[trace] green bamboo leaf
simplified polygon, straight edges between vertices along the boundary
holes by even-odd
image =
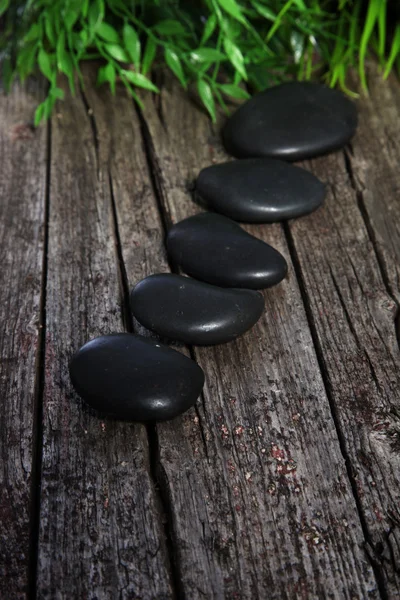
[[[132,61],[135,66],[138,67],[140,63],[141,45],[139,37],[135,29],[128,24],[124,24],[123,33],[124,46]]]
[[[50,95],[55,98],[63,100],[65,96],[65,95],[64,91],[61,88],[55,87],[50,90]]]
[[[370,0],[362,34],[360,42],[359,53],[359,75],[362,87],[366,93],[367,90],[367,85],[365,69],[365,59],[369,42],[379,14],[380,0]]]
[[[5,12],[9,7],[10,4],[10,0],[0,0],[0,16],[5,13]]]
[[[211,117],[214,124],[216,122],[216,118],[215,103],[212,91],[210,85],[204,80],[198,80],[198,89],[199,95],[204,105]]]
[[[383,77],[386,79],[389,75],[397,58],[400,56],[400,23],[396,27],[395,34],[394,34],[390,52],[388,59],[386,63]]]
[[[198,48],[197,50],[193,50],[190,54],[190,56],[194,61],[199,62],[212,62],[224,60],[227,58],[223,53],[218,50],[214,48],[202,47],[204,48]]]
[[[62,31],[58,40],[56,49],[57,65],[58,70],[65,74],[70,78],[73,77],[73,62],[71,57],[65,47],[65,35]]]
[[[71,91],[75,94],[74,73],[74,65],[72,57],[68,52],[62,43],[63,41],[61,36],[57,45],[57,50],[56,54],[57,60],[57,67],[59,71],[65,74],[68,78]]]
[[[59,70],[63,73],[69,77],[73,77],[73,61],[70,55],[65,50],[58,56],[57,57],[57,65]]]
[[[88,20],[90,31],[94,34],[101,23],[104,16],[104,7],[103,3],[97,0],[97,1],[91,4],[88,13]]]
[[[153,38],[149,37],[147,41],[144,53],[142,64],[142,70],[143,74],[147,74],[150,70],[153,62],[155,58],[157,50],[157,45]]]
[[[242,53],[238,46],[235,45],[229,38],[225,38],[223,43],[225,51],[230,61],[235,68],[239,73],[243,79],[247,80],[247,74],[244,63],[244,58]]]
[[[250,96],[248,92],[244,89],[236,85],[232,84],[220,84],[219,89],[225,94],[234,98],[239,99],[245,99],[243,100],[250,98]]]
[[[122,62],[129,63],[130,61],[129,57],[123,47],[117,44],[105,44],[105,48],[110,56],[116,60],[120,62]]]
[[[268,42],[273,36],[277,30],[281,25],[284,16],[289,10],[295,1],[296,0],[288,0],[284,5],[276,17],[272,26],[268,33],[266,38],[266,42]]]
[[[254,7],[260,15],[264,17],[264,18],[273,22],[276,20],[276,14],[271,10],[267,7],[257,2],[253,2]]]
[[[59,56],[64,52],[65,52],[65,33],[66,32],[62,31],[59,36],[57,42],[56,49],[57,61],[59,60]],[[58,68],[60,68],[59,65]]]
[[[186,31],[182,24],[178,20],[167,19],[162,21],[155,25],[154,29],[158,34],[163,35],[185,35]]]
[[[44,104],[44,118],[46,119],[50,118],[56,99],[56,98],[53,97],[49,95],[45,101]]]
[[[34,126],[37,127],[43,119],[45,112],[46,101],[44,101],[37,106],[34,117]]]
[[[80,15],[80,11],[79,9],[73,10],[68,9],[65,13],[64,16],[64,24],[67,30],[70,32],[78,19]]]
[[[242,24],[246,24],[247,22],[244,16],[238,3],[234,0],[217,0],[219,5],[229,14]]]
[[[41,28],[38,23],[33,23],[24,37],[24,42],[36,41],[37,40],[41,38]]]
[[[176,76],[186,90],[186,83],[181,62],[178,56],[174,51],[167,47],[165,50],[165,59],[167,64]]]
[[[204,29],[200,44],[201,45],[205,44],[209,39],[214,32],[218,22],[217,15],[215,14],[211,14],[207,20]]]
[[[83,0],[81,9],[82,15],[86,20],[87,14],[88,16],[88,12],[90,1],[90,0]]]
[[[307,8],[303,0],[294,0],[294,4],[298,7],[301,12],[303,12],[307,10]],[[318,6],[317,11],[319,8]]]
[[[102,67],[98,71],[97,84],[100,85],[108,81],[111,90],[114,95],[115,91],[116,79],[116,74],[115,69],[112,63],[108,63],[108,64]]]
[[[40,71],[42,72],[45,77],[51,81],[53,78],[53,71],[51,65],[51,61],[49,56],[45,51],[43,48],[41,48],[38,55],[38,63]]]
[[[384,58],[385,51],[386,45],[386,40],[387,18],[387,2],[382,2],[379,9],[378,20],[378,33],[379,31],[378,40],[378,54],[381,60]]]
[[[119,44],[120,40],[118,32],[112,26],[105,22],[101,22],[96,29],[96,34],[103,39],[108,42]]]
[[[38,50],[38,46],[36,42],[35,44],[30,44],[23,47],[18,54],[17,59],[17,68],[19,76],[22,81],[30,74],[33,72],[34,67]]]
[[[88,42],[89,40],[90,42],[90,31],[87,29],[82,29],[78,34],[80,38],[83,45],[86,46]]]
[[[143,74],[132,71],[123,70],[122,72],[128,81],[134,85],[154,92],[159,92],[159,89],[145,76]]]
[[[96,82],[98,86],[99,86],[106,82],[107,80],[105,73],[106,66],[105,66],[98,68],[97,76],[97,80]],[[110,64],[112,63],[107,63]]]
[[[44,27],[46,35],[49,41],[53,47],[56,45],[57,39],[53,24],[49,16],[47,16],[44,22]]]

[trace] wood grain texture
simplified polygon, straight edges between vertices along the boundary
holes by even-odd
[[[266,312],[254,329],[232,344],[209,348],[177,348],[196,359],[207,374],[204,393],[194,408],[180,418],[147,431],[143,426],[99,419],[80,402],[69,383],[68,360],[80,344],[97,335],[126,328],[150,335],[130,317],[127,289],[149,273],[170,271],[163,240],[169,225],[201,210],[193,201],[193,182],[201,167],[226,159],[215,128],[172,79],[161,81],[161,96],[144,94],[145,108],[141,114],[121,89],[114,99],[105,88],[94,89],[91,69],[85,71],[86,97],[67,95],[52,118],[47,272],[42,270],[45,233],[46,159],[46,125],[33,132],[28,124],[41,93],[40,86],[16,87],[10,97],[0,96],[0,244],[1,260],[0,281],[0,598],[26,598],[32,494],[32,449],[35,444],[35,401],[40,398],[40,313],[45,311],[42,474],[37,598],[130,599],[208,598],[229,599],[400,598],[400,536],[399,261],[400,257],[398,159],[400,152],[400,84],[395,78],[383,85],[373,67],[370,74],[370,98],[359,100],[360,128],[347,150],[304,164],[329,185],[326,205],[312,215],[283,226],[249,226],[245,229],[276,247],[289,261],[289,276],[282,284],[265,292]]]
[[[99,152],[89,116],[81,97],[72,98],[66,88],[66,101],[59,105],[52,121],[48,270],[47,279],[45,382],[43,405],[43,452],[38,585],[38,598],[65,599],[136,599],[171,598],[171,589],[163,528],[156,494],[150,475],[150,461],[147,434],[144,426],[100,419],[89,411],[72,391],[68,371],[70,357],[84,342],[98,335],[123,330],[116,243],[108,168]]]
[[[159,479],[170,513],[179,579],[183,596],[189,598],[323,598],[379,597],[376,579],[363,547],[364,537],[315,353],[300,293],[281,225],[246,227],[248,231],[270,243],[285,255],[289,263],[289,276],[280,286],[265,292],[266,306],[265,315],[253,330],[233,343],[213,348],[195,348],[195,357],[206,373],[204,396],[194,409],[181,419],[157,427],[160,447]],[[217,132],[211,128],[208,118],[191,103],[173,80],[166,80],[162,86],[161,97],[144,96],[144,109],[147,149],[166,223],[175,222],[200,210],[191,197],[193,181],[202,167],[226,158],[221,149]],[[123,250],[129,258],[129,248]]]
[[[9,95],[0,94],[0,361],[0,597],[12,600],[25,597],[28,584],[28,575],[32,473],[35,438],[35,391],[40,335],[40,314],[45,211],[46,161],[47,144],[45,127],[35,132],[31,125],[35,106],[43,98],[43,89],[41,85],[30,82],[25,86],[15,85]]]
[[[334,411],[343,440],[343,448],[351,468],[352,480],[372,557],[382,578],[382,586],[390,598],[400,598],[400,436],[400,355],[395,324],[397,314],[399,238],[397,230],[400,209],[394,141],[400,108],[399,82],[385,86],[381,81],[372,83],[373,95],[370,99],[364,98],[359,102],[360,118],[359,130],[346,153],[338,153],[306,163],[314,173],[330,185],[326,206],[306,220],[299,219],[290,225],[290,232],[317,345]]]

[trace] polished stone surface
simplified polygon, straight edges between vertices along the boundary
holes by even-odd
[[[292,161],[321,155],[344,146],[354,134],[357,126],[357,111],[354,103],[341,92],[316,83],[304,82],[291,82],[270,88],[254,96],[239,108],[227,122],[223,130],[223,138],[225,146],[229,153],[239,158],[264,156]]]
[[[249,158],[210,166],[200,172],[196,185],[196,192],[200,200],[210,208],[235,220],[250,223],[267,223],[290,219],[306,215],[317,209],[323,202],[326,191],[325,185],[309,171],[280,160],[264,158]]]
[[[171,260],[190,276],[218,286],[254,289],[263,289],[277,284],[285,277],[287,270],[287,265],[283,256],[276,250],[264,242],[247,233],[235,222],[221,215],[206,212],[187,218],[172,227],[167,237],[167,249]]]
[[[259,320],[264,308],[264,300],[262,294],[253,290],[221,288],[186,277],[173,274],[154,274],[139,282],[131,291],[131,304],[133,315],[144,326],[162,336],[181,341],[188,344],[201,345],[219,344],[231,341],[252,327]]]
[[[70,363],[70,374],[73,385],[78,394],[93,408],[104,414],[123,420],[136,421],[154,421],[171,419],[181,414],[193,405],[201,392],[204,382],[204,374],[200,367],[194,362],[180,353],[160,344],[156,341],[126,333],[118,333],[99,337],[88,342],[77,351]]]

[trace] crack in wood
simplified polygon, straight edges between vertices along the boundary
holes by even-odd
[[[372,361],[368,353],[368,351],[361,342],[359,337],[352,322],[348,309],[339,285],[338,284],[331,265],[328,265],[328,269],[331,277],[332,282],[334,287],[345,317],[347,324],[356,344],[359,349],[364,355],[368,363],[370,370],[372,378],[378,390],[383,394],[384,391],[380,383],[378,378]],[[360,284],[361,290],[362,288]]]
[[[160,216],[163,226],[165,236],[172,225],[172,218],[164,194],[162,178],[162,172],[155,153],[152,139],[145,119],[139,107],[135,103],[136,112],[138,116],[141,128],[142,139],[152,185],[159,210]],[[171,265],[171,270],[176,273],[176,268]]]
[[[46,145],[47,143],[46,163],[45,205],[44,214],[44,230],[42,272],[39,318],[39,334],[37,354],[36,376],[34,398],[34,416],[32,446],[31,496],[30,519],[30,537],[28,583],[27,593],[29,600],[34,600],[36,596],[36,586],[38,562],[40,519],[40,491],[43,443],[43,398],[45,378],[46,323],[46,304],[47,282],[49,235],[50,189],[51,155],[51,120],[49,120],[47,126]]]
[[[150,472],[153,482],[154,489],[159,501],[159,509],[161,513],[162,523],[164,528],[165,540],[168,555],[173,595],[177,600],[183,599],[183,590],[180,583],[181,579],[181,575],[180,568],[174,541],[174,534],[172,524],[172,514],[170,508],[171,500],[168,496],[168,485],[165,481],[165,474],[162,470],[160,455],[159,443],[156,424],[147,424],[147,433],[149,442],[150,460]]]
[[[111,174],[109,172],[109,182],[111,202],[112,206],[113,226],[115,241],[116,255],[118,267],[118,275],[120,287],[121,317],[124,327],[128,332],[133,333],[134,329],[133,319],[130,304],[129,286],[127,273],[123,257],[121,241],[119,232],[117,210],[112,178]]]
[[[364,188],[358,184],[352,165],[353,150],[351,146],[343,151],[346,170],[352,187],[356,193],[357,203],[358,207],[375,254],[377,263],[381,274],[382,280],[389,295],[395,304],[396,310],[393,318],[397,341],[400,350],[400,305],[392,286],[387,272],[385,268],[384,262],[371,222],[366,206],[364,198]]]

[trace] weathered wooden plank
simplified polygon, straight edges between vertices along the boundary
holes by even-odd
[[[46,374],[43,403],[43,450],[38,590],[38,598],[96,598],[100,600],[120,598],[170,598],[172,593],[162,524],[156,495],[150,475],[150,460],[145,426],[100,419],[89,412],[72,391],[68,373],[68,362],[73,352],[84,342],[97,335],[123,329],[112,205],[107,163],[96,149],[97,142],[82,97],[71,98],[66,88],[66,101],[60,104],[52,122],[48,269],[47,277]]]
[[[295,275],[291,266],[289,276],[282,285],[265,293],[266,313],[255,329],[236,342],[220,347],[195,349],[195,356],[205,371],[207,380],[204,396],[194,409],[180,419],[157,427],[159,442],[159,479],[170,520],[177,578],[181,595],[188,598],[321,598],[379,597],[375,576],[363,547],[364,538],[320,372]],[[196,109],[173,81],[168,80],[162,87],[161,98],[146,95],[144,112],[148,151],[166,222],[174,222],[199,210],[192,202],[189,190],[200,168],[224,157],[216,135],[205,115]],[[153,229],[159,227],[154,200],[146,186],[146,194],[134,193],[133,180],[127,189],[121,184],[117,205],[120,216],[121,245],[130,283],[158,269],[168,270],[161,249],[155,263],[143,259],[141,269],[137,268],[131,238],[135,222],[124,228],[134,214],[147,214],[148,224],[139,234],[138,244],[143,248],[152,247]],[[143,148],[133,139],[112,133],[112,179],[123,179],[126,172],[133,173],[135,169],[122,161],[130,150],[135,162]],[[269,241],[290,259],[282,230],[279,225],[270,227],[248,227],[249,231]],[[120,106],[112,118],[111,132],[119,132],[118,120],[129,110]]]
[[[353,185],[356,190],[359,205],[375,250],[386,288],[396,304],[393,308],[393,324],[396,330],[397,344],[400,338],[399,317],[400,295],[400,237],[398,226],[400,219],[400,209],[398,168],[400,157],[400,86],[398,78],[394,75],[382,85],[382,76],[375,64],[371,64],[369,70],[370,97],[359,102],[360,122],[359,132],[348,155],[348,165]],[[382,429],[385,452],[390,458],[393,453],[397,459],[394,463],[398,480],[387,479],[386,485],[388,489],[400,486],[400,409],[399,392],[398,388],[386,406],[388,414],[384,421]],[[386,517],[387,545],[384,553],[399,574],[400,570],[400,514],[397,494],[389,501]],[[399,365],[398,354],[392,328],[391,333],[391,347],[397,360],[397,370]],[[392,512],[393,503],[396,510]]]
[[[400,511],[400,419],[400,356],[394,321],[397,314],[399,238],[396,218],[400,213],[400,204],[397,196],[397,161],[400,156],[398,141],[394,142],[399,131],[400,89],[398,81],[387,86],[375,81],[372,86],[374,99],[363,98],[360,102],[360,126],[352,144],[354,156],[348,151],[319,159],[306,164],[317,175],[329,182],[329,193],[325,207],[306,220],[299,219],[290,225],[290,231],[317,344],[333,408],[343,440],[343,448],[349,462],[354,486],[372,556],[382,577],[382,585],[390,598],[400,598]]]
[[[43,86],[30,81],[26,86],[16,84],[9,95],[0,95],[0,289],[0,543],[0,598],[24,598],[27,591],[29,551],[32,473],[35,438],[35,381],[37,382],[40,334],[40,313],[44,238],[46,169],[46,128],[36,131],[32,129],[31,122],[36,104],[43,98]]]

